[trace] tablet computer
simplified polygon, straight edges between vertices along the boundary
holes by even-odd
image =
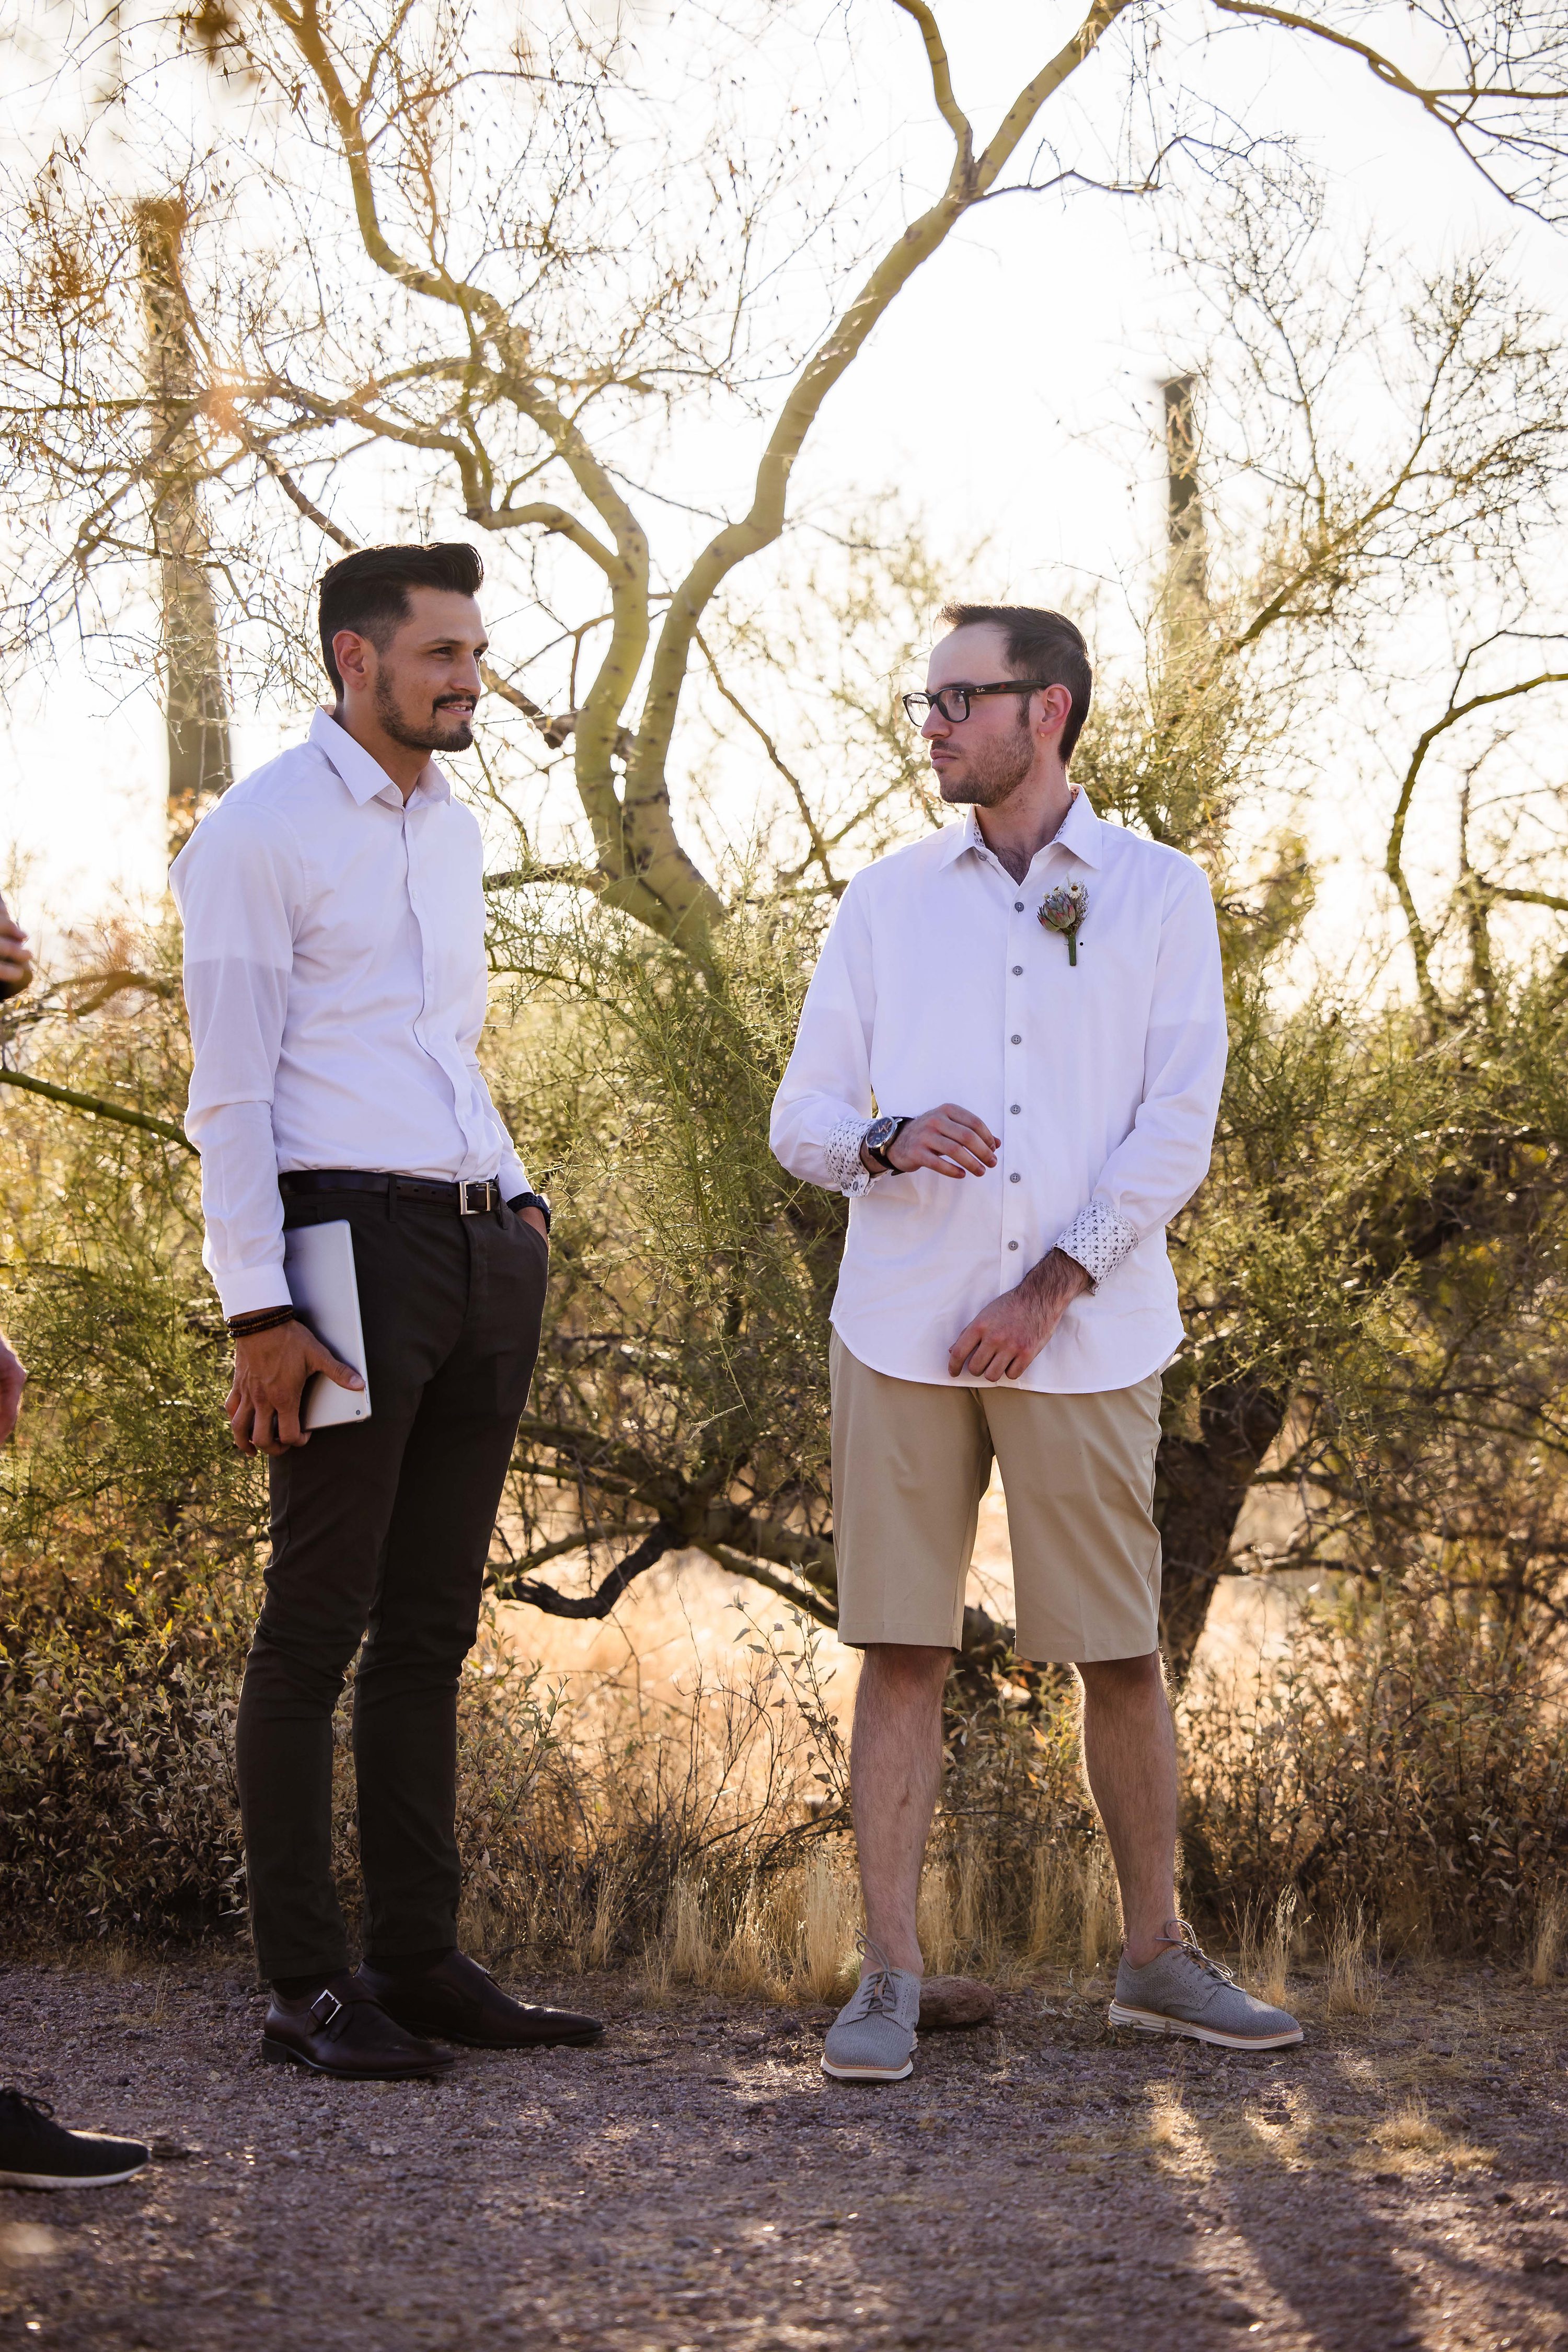
[[[284,1235],[284,1272],[291,1301],[307,1328],[343,1362],[365,1376],[365,1355],[351,1227],[345,1219],[286,1229]],[[372,1415],[369,1389],[349,1390],[318,1372],[308,1381],[301,1402],[300,1425],[308,1431],[364,1420]]]

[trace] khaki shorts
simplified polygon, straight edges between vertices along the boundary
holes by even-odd
[[[1086,1662],[1146,1655],[1157,1649],[1162,1546],[1152,1511],[1162,1387],[1158,1372],[1121,1391],[1056,1395],[1005,1387],[952,1388],[907,1381],[870,1370],[851,1354],[835,1332],[831,1338],[833,1492],[841,1640],[857,1646],[884,1643],[959,1647],[964,1594],[981,1501],[995,1458],[1005,1491],[1016,1588],[1017,1654],[1034,1662]]]

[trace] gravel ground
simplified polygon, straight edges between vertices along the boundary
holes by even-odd
[[[997,2026],[924,2041],[910,2081],[875,2091],[828,2083],[816,2067],[820,2015],[700,1995],[649,2010],[627,1978],[513,1989],[603,2009],[612,2028],[597,2051],[464,2056],[440,2085],[350,2087],[259,2064],[260,2001],[229,1960],[127,1976],[20,1964],[0,1972],[0,2077],[55,2099],[63,2119],[153,2137],[159,2160],[132,2184],[68,2198],[0,2191],[0,2343],[201,2352],[402,2352],[437,2347],[578,2347],[585,2352],[835,2352],[837,2347],[925,2346],[940,2352],[1111,2352],[1150,2342],[1204,2347],[1568,2347],[1568,1995],[1500,1975],[1411,1970],[1390,1979],[1372,2017],[1315,2025],[1302,2050],[1255,2060],[1108,2034],[1102,1987],[1076,1991],[1066,1977],[1004,1995]]]

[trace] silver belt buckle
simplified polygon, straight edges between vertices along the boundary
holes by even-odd
[[[494,1204],[491,1198],[493,1188],[490,1180],[458,1180],[459,1202],[459,1214],[467,1216],[489,1213]],[[476,1202],[469,1197],[476,1192],[484,1196]]]

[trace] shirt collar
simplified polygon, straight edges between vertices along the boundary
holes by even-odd
[[[327,711],[319,708],[313,715],[308,739],[321,752],[360,806],[389,790],[401,795],[398,787],[384,770]],[[452,796],[449,781],[433,758],[422,771],[415,793],[426,801],[447,801]]]
[[[1083,789],[1077,789],[1054,839],[1047,847],[1060,845],[1087,866],[1098,867],[1101,856],[1100,838],[1103,822],[1095,814]],[[979,826],[973,804],[967,807],[962,824],[942,827],[941,864],[945,868],[969,849],[985,853],[986,845]]]

